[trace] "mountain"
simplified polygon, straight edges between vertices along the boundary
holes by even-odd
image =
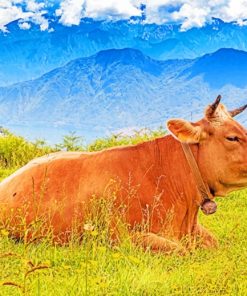
[[[230,49],[221,49],[214,53],[195,59],[157,61],[145,55],[138,50],[126,48],[127,49],[102,51],[90,57],[76,59],[59,68],[55,69],[36,79],[0,88],[0,124],[12,128],[20,133],[32,138],[40,136],[54,142],[54,137],[59,137],[70,130],[76,131],[88,140],[99,136],[103,136],[108,132],[117,131],[126,128],[157,127],[165,122],[166,118],[179,117],[195,120],[202,116],[203,110],[219,93],[223,95],[224,104],[232,108],[246,104],[247,90],[247,52]],[[242,114],[239,118],[243,123],[247,123],[246,115]]]
[[[50,31],[40,31],[39,26],[32,24],[30,29],[26,30],[19,29],[19,21],[12,22],[7,26],[9,33],[0,32],[0,86],[10,85],[14,83],[36,78],[50,71],[55,68],[63,66],[71,60],[82,57],[88,57],[93,55],[100,51],[114,48],[118,49],[131,48],[139,50],[154,59],[162,60],[175,59],[193,59],[208,53],[212,53],[221,48],[232,48],[247,51],[247,26],[239,26],[233,23],[225,23],[218,19],[214,19],[212,23],[200,28],[194,28],[184,32],[180,31],[180,26],[167,24],[166,25],[146,24],[136,21],[118,21],[114,22],[100,21],[95,21],[91,19],[83,19],[78,26],[66,27],[60,24],[54,16],[50,16],[49,20],[50,26]]]
[[[204,80],[213,88],[215,89],[223,87],[224,85],[231,84],[237,87],[242,88],[246,87],[247,77],[247,56],[246,52],[232,49],[221,49],[216,52],[212,54],[208,54],[201,58],[197,60],[191,69],[189,69],[190,73],[190,78],[200,75],[204,75]]]

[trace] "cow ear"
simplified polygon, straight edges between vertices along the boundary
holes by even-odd
[[[172,120],[168,120],[167,125],[168,130],[172,133],[173,136],[181,142],[186,143],[199,143],[205,136],[205,134],[200,126],[196,125],[185,120],[179,119],[170,119]]]

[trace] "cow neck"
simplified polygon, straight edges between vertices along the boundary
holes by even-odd
[[[181,143],[185,156],[190,167],[196,183],[198,189],[202,198],[201,207],[203,203],[208,200],[211,200],[211,195],[207,187],[204,182],[202,177],[197,163],[189,145],[186,143]]]

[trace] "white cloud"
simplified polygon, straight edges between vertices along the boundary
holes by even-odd
[[[15,20],[22,19],[21,23],[30,22],[40,25],[40,30],[49,30],[49,23],[45,15],[46,9],[58,3],[60,7],[56,10],[56,14],[59,18],[60,23],[67,26],[74,25],[79,25],[82,18],[88,17],[96,19],[116,20],[123,19],[129,19],[133,16],[140,16],[145,13],[145,23],[154,23],[161,24],[174,22],[181,24],[181,30],[187,30],[193,27],[201,27],[214,18],[219,18],[226,22],[235,22],[242,26],[247,24],[247,0],[154,0],[60,0],[0,0],[0,30],[6,31],[6,25]],[[145,6],[144,12],[142,7]]]
[[[143,22],[161,24],[169,22],[181,23],[181,30],[187,30],[193,27],[200,27],[204,26],[206,22],[210,21],[214,18],[219,18],[226,22],[235,21],[241,25],[247,24],[243,20],[247,18],[247,0],[162,0],[81,0],[63,0],[60,7],[57,11],[57,15],[60,16],[60,22],[65,25],[78,25],[82,17],[88,17],[96,19],[116,20],[121,19],[128,19],[132,16],[141,16],[143,12],[141,8],[141,4],[145,5],[145,21]]]
[[[247,24],[247,20],[238,20],[237,23],[239,26],[246,26]]]
[[[42,12],[38,12],[34,14],[33,15],[30,19],[30,21],[31,21],[36,24],[40,26],[40,30],[43,31],[48,30],[49,28],[49,23],[47,19],[43,16],[44,11],[40,11]]]
[[[220,17],[220,14],[224,20],[224,21],[228,22],[232,21],[236,21],[238,22],[247,18],[247,0],[228,0],[230,1],[225,1],[227,2],[226,5],[222,6],[220,12],[217,16]]]
[[[194,3],[196,2],[192,2],[191,4],[187,3],[183,4],[179,10],[180,11],[176,11],[171,14],[171,19],[175,21],[180,22],[182,23],[181,30],[185,30],[189,29],[193,27],[202,27],[206,22],[208,18],[208,16],[210,12],[210,7],[206,6],[207,7],[199,7]]]
[[[48,30],[49,26],[48,20],[42,15],[46,13],[45,9],[43,11],[44,3],[40,2],[36,2],[36,0],[0,0],[0,30],[6,32],[8,31],[6,26],[11,22],[18,20],[23,20],[19,24],[20,28],[25,29],[29,29],[30,27],[27,22],[31,22],[35,23],[39,25],[41,30]]]
[[[147,10],[147,19],[146,21],[151,23],[154,22],[158,23],[171,22],[176,22],[181,24],[182,30],[186,30],[195,27],[200,27],[204,26],[206,22],[210,22],[213,18],[217,18],[221,19],[226,22],[236,22],[242,25],[247,23],[242,21],[247,18],[247,0],[196,0],[192,1],[188,0],[146,0]],[[163,13],[167,11],[168,9],[168,13]]]
[[[77,25],[79,24],[82,17],[82,13],[83,5],[85,4],[85,0],[66,0],[62,1],[60,8],[56,10],[56,15],[59,16],[60,16],[60,22],[65,25]]]
[[[247,0],[192,0],[194,1],[186,0],[145,0],[146,8],[146,23],[157,23],[159,24],[168,22],[172,22],[181,23],[181,30],[187,30],[193,27],[201,27],[212,20],[212,18],[219,18],[226,22],[236,22],[240,25],[246,25],[245,19],[247,19]]]
[[[26,30],[30,29],[31,25],[32,24],[25,22],[20,23],[18,24],[21,29]]]
[[[116,0],[111,0],[105,1],[99,0],[95,0],[93,1],[86,1],[85,12],[84,12],[86,17],[101,19],[101,18],[112,19],[127,19],[131,17],[132,16],[141,16],[140,3],[140,1],[136,1],[126,0],[122,1]]]
[[[31,14],[27,12],[23,12],[23,10],[19,7],[16,6],[11,3],[11,1],[0,1],[0,30],[7,32],[7,30],[6,25],[11,22],[20,19],[24,19],[30,17]]]
[[[149,23],[156,23],[160,24],[165,22],[170,21],[171,14],[168,9],[176,6],[182,3],[182,1],[170,0],[145,0],[141,2],[146,5],[146,11],[145,9],[146,17],[146,22]]]
[[[78,25],[82,17],[87,17],[97,19],[105,19],[109,20],[114,19],[127,19],[133,16],[140,16],[141,12],[139,6],[141,1],[125,0],[102,0],[63,0],[59,9],[56,10],[56,15],[60,17],[60,22],[65,25]]]
[[[26,2],[26,6],[27,10],[35,12],[39,12],[42,8],[43,9],[45,4],[41,2],[42,3],[38,3],[34,0],[27,0]]]

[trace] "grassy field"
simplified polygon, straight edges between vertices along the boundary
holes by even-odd
[[[217,250],[196,250],[185,256],[153,254],[148,251],[144,251],[130,244],[127,234],[120,245],[110,248],[108,244],[103,238],[105,233],[95,230],[86,232],[82,243],[72,242],[66,247],[56,246],[45,240],[39,243],[18,243],[8,238],[8,232],[3,227],[0,232],[0,295],[106,295],[247,295],[247,204],[247,190],[237,192],[226,198],[217,200],[218,204],[218,212],[211,216],[200,215],[201,224],[211,230],[219,240],[220,244]],[[16,168],[8,167],[5,156],[5,161],[0,172],[2,179]],[[109,145],[103,141],[97,143],[100,147]]]

